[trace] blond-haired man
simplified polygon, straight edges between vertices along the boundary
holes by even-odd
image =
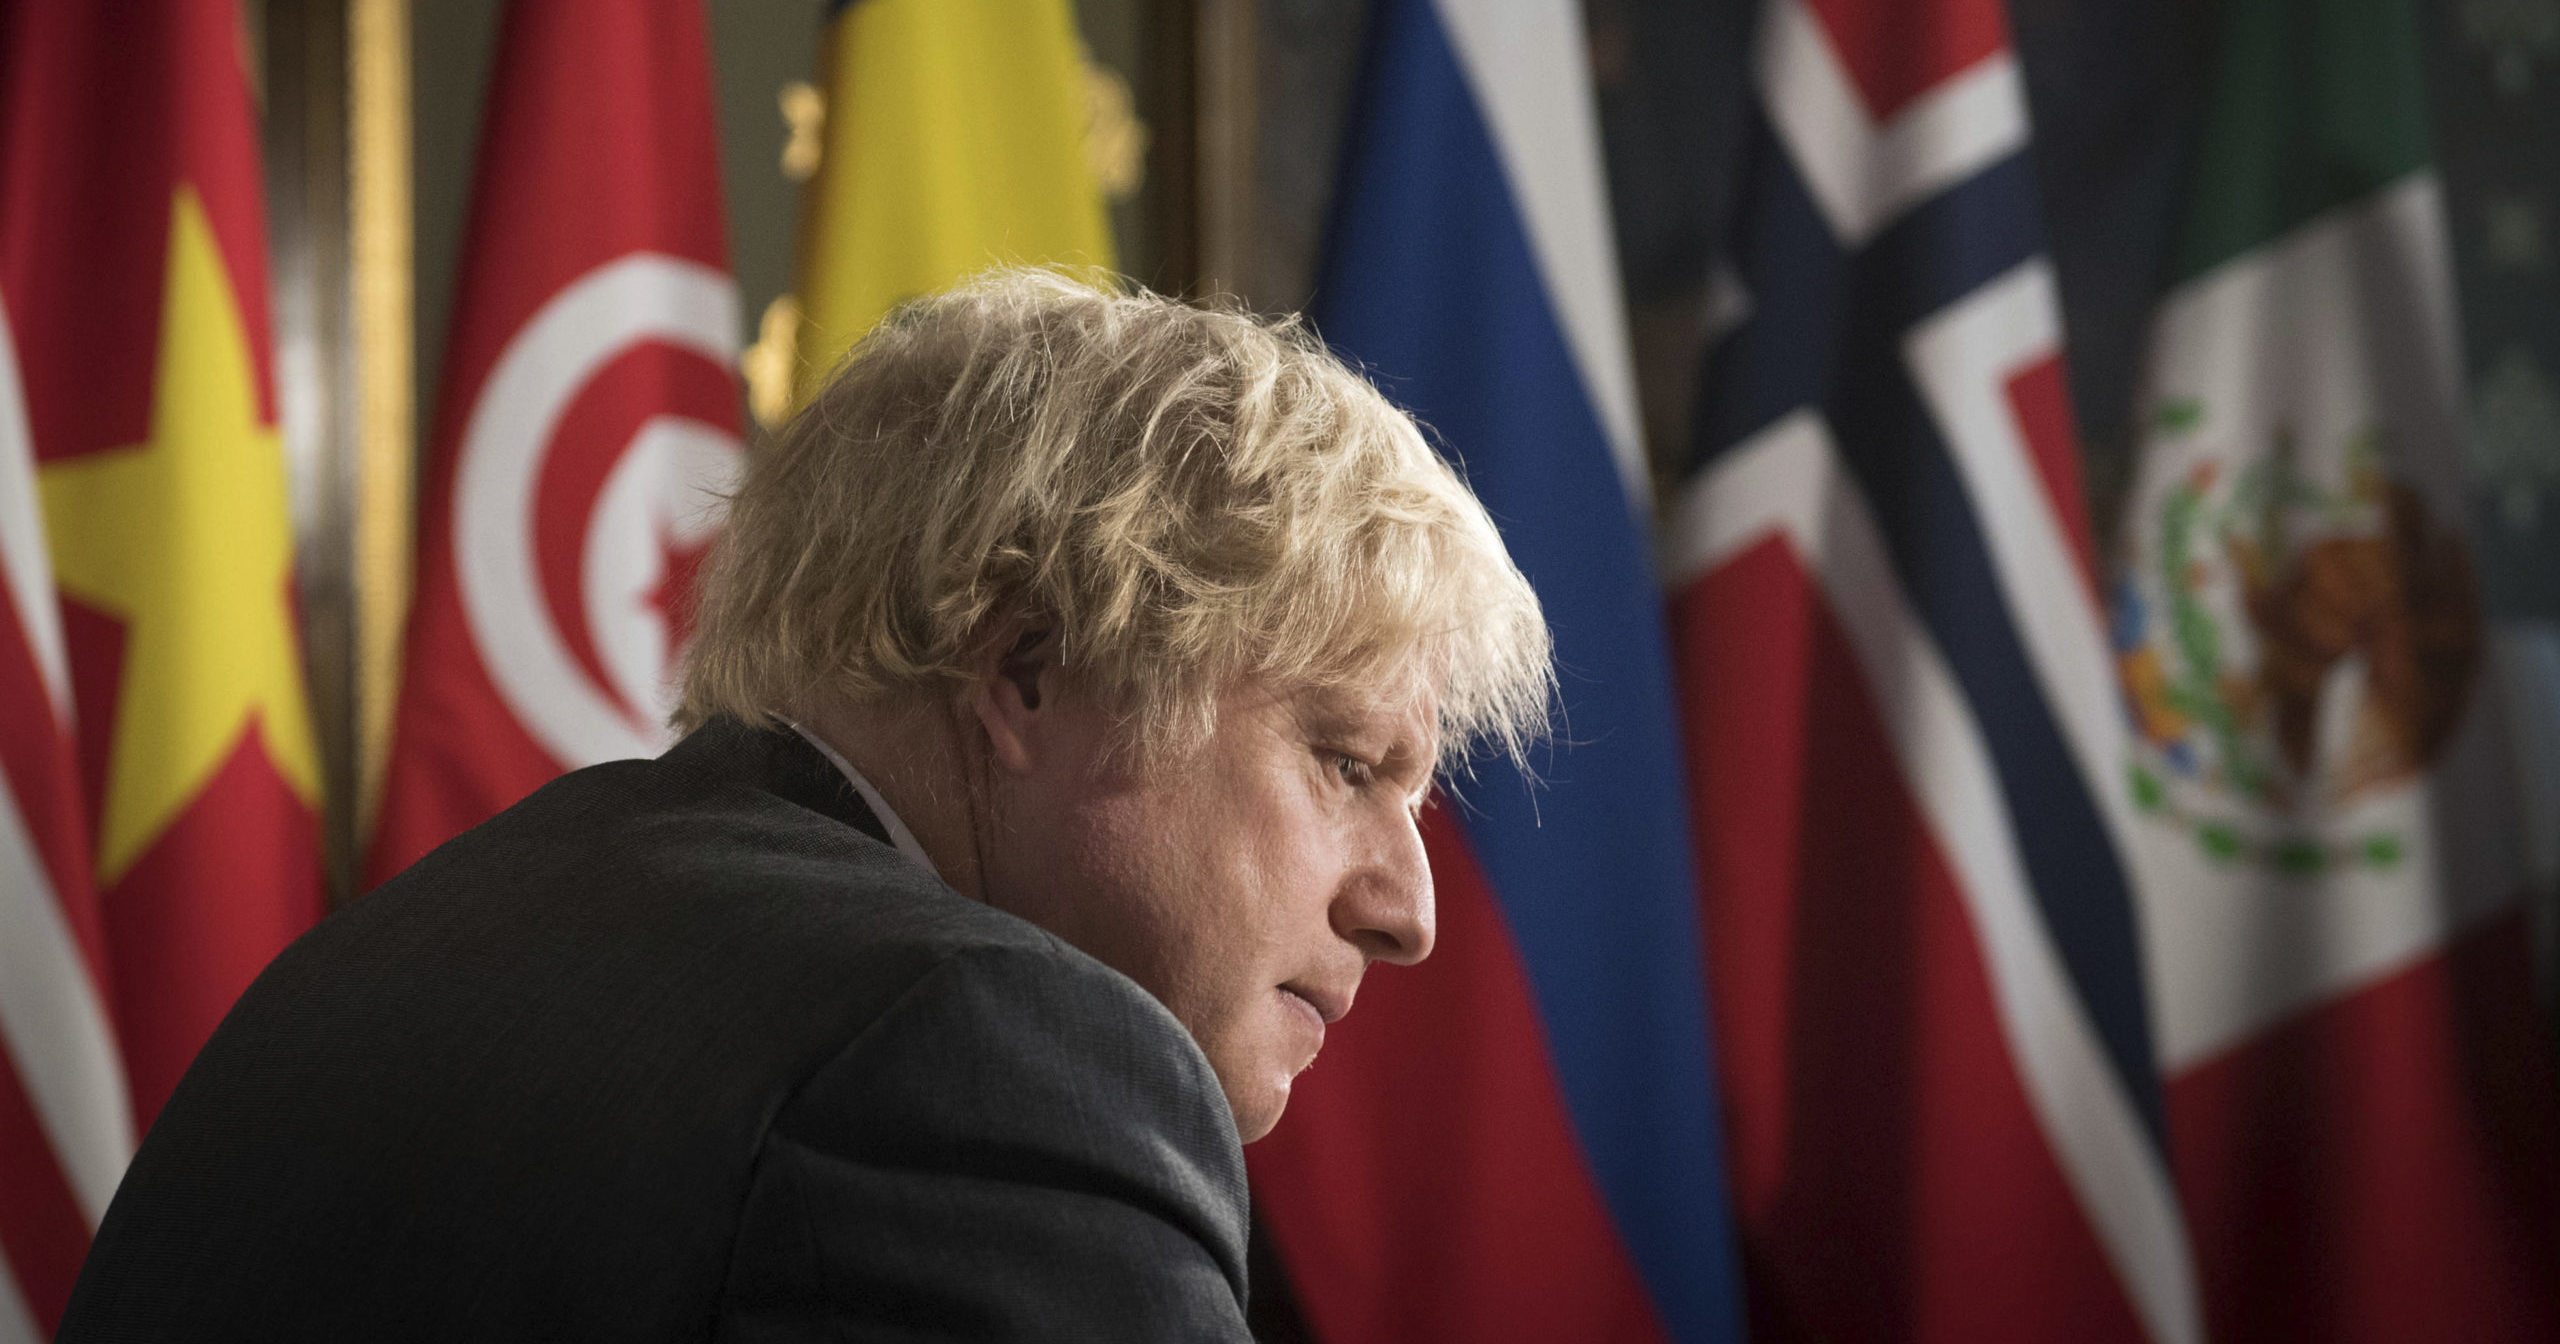
[[[1479,745],[1516,751],[1541,727],[1549,681],[1546,627],[1481,508],[1405,417],[1293,327],[1015,271],[909,306],[863,343],[820,396],[749,469],[704,584],[674,750],[571,775],[439,851],[295,944],[241,1001],[163,1112],[102,1227],[61,1338],[1243,1339],[1246,1197],[1240,1147],[1267,1132],[1372,962],[1418,962],[1433,942],[1431,884],[1415,822],[1437,771]]]

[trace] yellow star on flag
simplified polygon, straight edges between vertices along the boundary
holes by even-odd
[[[318,772],[290,596],[291,528],[279,434],[261,422],[249,339],[233,286],[196,191],[182,184],[173,202],[150,436],[144,444],[70,459],[41,468],[41,488],[57,581],[65,593],[126,622],[126,638],[98,843],[98,878],[112,886],[202,789],[248,731],[257,731],[272,767],[305,803],[317,806]]]

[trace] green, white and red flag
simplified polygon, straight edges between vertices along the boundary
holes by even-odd
[[[2236,0],[2225,9],[2173,284],[2156,309],[2144,398],[2145,438],[2123,527],[2114,637],[2133,720],[2134,862],[2175,1171],[2213,1340],[2560,1339],[2560,1107],[2530,998],[2516,788],[2466,531],[2460,452],[2459,347],[2440,187],[2430,159],[2418,8],[2408,0]]]

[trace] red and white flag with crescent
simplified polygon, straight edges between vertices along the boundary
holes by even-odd
[[[548,0],[508,5],[491,86],[420,514],[417,591],[383,800],[365,877],[376,883],[565,770],[662,750],[692,578],[740,459],[736,289],[728,273],[702,7],[697,0]]]

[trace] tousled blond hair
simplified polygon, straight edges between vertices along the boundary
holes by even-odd
[[[772,723],[827,703],[957,691],[1006,633],[1038,621],[1056,629],[1061,667],[1123,711],[1126,743],[1144,754],[1197,742],[1213,729],[1220,691],[1239,680],[1393,695],[1418,675],[1436,692],[1444,765],[1485,744],[1517,757],[1544,728],[1551,680],[1549,637],[1535,597],[1478,502],[1402,411],[1320,346],[1300,324],[1103,289],[1053,271],[1002,270],[902,307],[859,344],[809,405],[749,465],[702,581],[677,724],[686,729],[721,715]]]

